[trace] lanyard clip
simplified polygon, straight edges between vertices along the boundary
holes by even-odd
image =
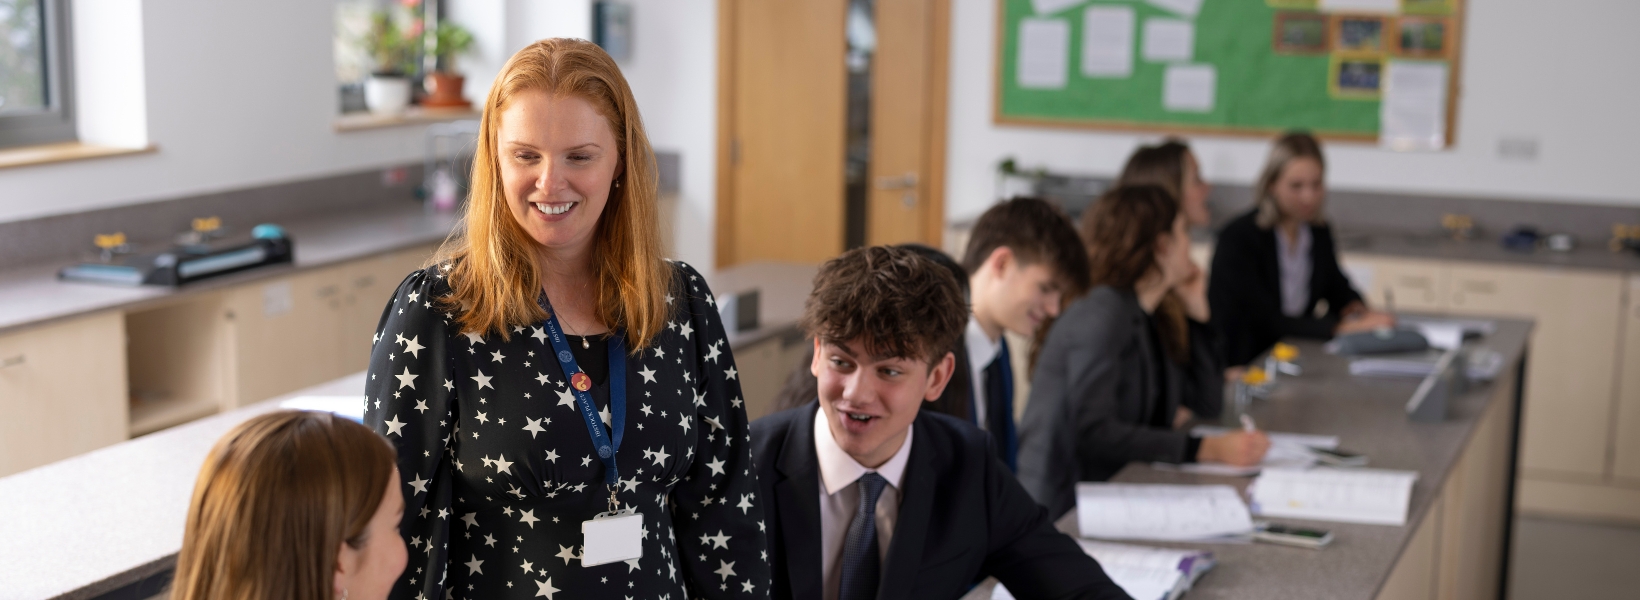
[[[618,514],[620,511],[620,506],[617,497],[618,485],[609,485],[610,495],[609,501],[610,503],[610,514]]]

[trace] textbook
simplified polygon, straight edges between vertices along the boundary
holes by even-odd
[[[1081,537],[1120,540],[1194,541],[1200,542],[1247,541],[1254,528],[1248,508],[1233,486],[1224,485],[1124,484],[1083,482],[1076,485],[1078,528]]]
[[[1388,525],[1405,525],[1412,487],[1418,476],[1417,472],[1392,470],[1315,468],[1307,470],[1285,469],[1265,469],[1250,487],[1252,513],[1264,516]]]
[[[1135,600],[1174,600],[1183,596],[1201,576],[1215,565],[1213,554],[1207,551],[1170,549],[1084,540],[1077,540],[1082,549],[1100,563],[1107,576]],[[992,600],[1013,600],[1013,595],[1000,583],[993,589]]]

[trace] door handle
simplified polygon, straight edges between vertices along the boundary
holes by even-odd
[[[877,190],[885,191],[900,190],[914,190],[918,183],[918,175],[914,172],[910,172],[899,176],[881,176],[876,178],[875,186]]]

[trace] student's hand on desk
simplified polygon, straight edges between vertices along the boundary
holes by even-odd
[[[1194,412],[1183,406],[1177,408],[1173,423],[1174,430],[1180,429],[1194,417]]]
[[[1396,322],[1395,318],[1392,314],[1368,310],[1346,318],[1335,328],[1335,335],[1341,335],[1394,327]]]
[[[1204,271],[1192,262],[1190,266],[1192,274],[1173,289],[1182,301],[1189,318],[1201,323],[1209,322],[1211,313],[1206,293],[1207,285],[1207,278]]]
[[[1220,435],[1203,438],[1197,454],[1197,462],[1215,462],[1238,466],[1253,466],[1260,463],[1270,446],[1269,438],[1261,431],[1238,431]]]

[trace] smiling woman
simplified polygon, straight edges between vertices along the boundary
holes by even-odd
[[[485,102],[464,229],[444,246],[434,266],[407,276],[384,311],[371,359],[365,421],[397,444],[406,510],[401,528],[412,548],[410,565],[394,589],[392,598],[762,597],[769,589],[762,514],[746,441],[748,428],[736,370],[712,293],[692,268],[660,257],[654,160],[629,86],[607,53],[587,41],[549,38],[519,51],[498,76]]]

